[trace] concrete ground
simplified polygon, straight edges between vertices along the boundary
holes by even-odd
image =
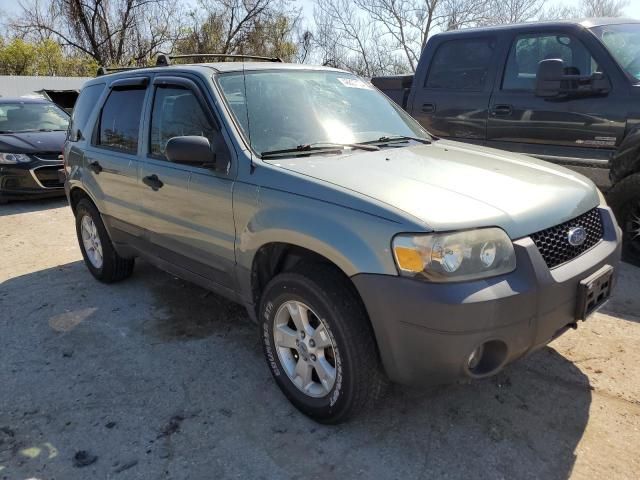
[[[0,479],[52,479],[383,478],[546,478],[638,478],[640,466],[640,269],[623,264],[615,297],[603,311],[543,349],[491,379],[421,391],[396,386],[376,409],[343,426],[320,426],[298,413],[277,389],[262,357],[256,329],[241,308],[139,261],[132,279],[106,287],[92,278],[80,259],[71,212],[63,200],[0,205]]]

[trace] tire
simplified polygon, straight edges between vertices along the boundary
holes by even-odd
[[[627,262],[640,267],[640,173],[636,173],[623,179],[614,185],[612,189],[608,192],[607,199],[623,232],[622,259]]]
[[[373,332],[364,308],[353,286],[340,272],[330,266],[319,264],[305,264],[293,271],[279,274],[269,282],[262,295],[260,309],[260,333],[266,361],[277,384],[285,395],[297,409],[320,423],[333,424],[344,422],[371,404],[382,395],[386,382],[378,355]],[[307,307],[308,327],[306,337],[300,338],[303,330],[296,327],[295,316],[300,323],[303,316],[291,315],[291,308],[295,312],[303,311]],[[301,375],[297,375],[298,369],[302,365],[301,371],[310,372],[310,382],[305,386]],[[296,335],[297,342],[301,342],[307,346],[297,345],[293,347],[289,329]],[[333,367],[333,384],[330,379],[331,368]],[[312,342],[314,338],[319,340],[317,345]],[[274,332],[278,332],[279,341],[275,337]],[[323,340],[326,347],[321,349]],[[281,330],[289,333],[282,335]],[[291,373],[295,363],[295,372]]]
[[[134,267],[135,259],[131,258],[124,258],[118,255],[113,246],[105,227],[100,214],[94,204],[86,198],[79,201],[76,207],[76,231],[80,247],[86,266],[94,277],[101,282],[108,283],[119,281],[131,276]],[[90,229],[93,234],[94,240],[94,246],[99,244],[101,253],[101,262],[97,262],[94,253],[95,249],[88,248],[83,238],[83,223],[92,225],[96,228]]]

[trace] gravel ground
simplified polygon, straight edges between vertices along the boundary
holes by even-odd
[[[95,281],[84,267],[77,245],[71,212],[63,200],[8,204],[0,209],[0,479],[69,479],[356,478],[410,479],[415,478],[638,478],[640,466],[640,269],[624,264],[615,296],[604,310],[542,350],[488,380],[423,390],[394,386],[385,400],[375,409],[342,426],[320,426],[297,413],[276,387],[262,358],[257,331],[241,308],[139,261],[133,278],[107,287]]]

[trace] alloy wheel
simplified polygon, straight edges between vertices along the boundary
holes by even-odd
[[[81,234],[84,247],[87,257],[92,265],[97,269],[101,268],[103,264],[103,253],[101,241],[95,224],[92,218],[88,215],[84,215],[81,222]]]
[[[308,396],[319,398],[328,395],[335,385],[337,373],[336,348],[327,325],[316,315],[310,307],[299,301],[287,301],[280,307],[275,315],[273,333],[275,345],[280,362],[292,383],[301,391]]]

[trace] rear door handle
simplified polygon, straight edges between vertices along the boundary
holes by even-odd
[[[88,164],[88,168],[96,174],[99,174],[103,169],[98,161],[94,161]]]
[[[147,176],[143,178],[143,183],[148,186],[154,191],[156,191],[160,189],[164,184],[157,176],[156,174],[152,174],[154,175]]]
[[[510,105],[501,104],[499,105],[495,105],[491,110],[491,115],[496,116],[508,116],[512,114],[513,110],[512,106]]]
[[[421,110],[424,113],[434,113],[436,110],[436,105],[432,103],[426,103],[422,105]]]

